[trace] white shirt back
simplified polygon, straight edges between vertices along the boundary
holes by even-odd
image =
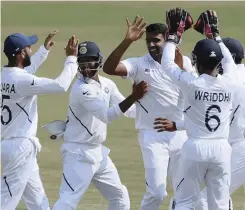
[[[99,76],[99,82],[92,79],[86,81],[82,76],[76,80],[72,87],[69,98],[68,117],[66,128],[64,135],[64,141],[66,142],[85,143],[94,145],[99,144],[106,140],[107,132],[107,124],[114,120],[114,117],[109,115],[112,114],[113,116],[113,109],[109,109],[111,105],[115,105],[119,110],[118,104],[126,98],[119,92],[117,87],[114,82],[107,78]],[[134,118],[135,116],[135,108],[133,105],[125,114],[126,116]],[[121,112],[120,110],[117,111]]]
[[[237,75],[243,82],[242,86],[238,88],[235,94],[233,102],[233,109],[231,117],[230,128],[229,138],[229,142],[232,143],[239,141],[244,141],[245,139],[245,69],[244,64],[239,64],[233,73]]]
[[[181,120],[183,117],[184,100],[183,95],[178,86],[174,84],[170,78],[162,68],[160,64],[153,59],[149,54],[141,57],[129,58],[120,62],[124,64],[128,71],[127,78],[133,80],[137,83],[145,79],[149,87],[149,92],[145,94],[143,98],[136,103],[136,129],[148,129],[152,130],[154,121],[157,117],[161,116],[175,121]],[[184,67],[188,65],[191,66],[190,59],[184,56]],[[193,67],[188,67],[185,69],[189,69]]]
[[[67,90],[75,75],[76,75],[77,69],[76,57],[72,56],[68,57],[66,61],[65,67],[63,71],[59,77],[54,80],[53,79],[43,78],[32,75],[37,69],[39,65],[35,65],[39,62],[40,65],[47,58],[42,56],[45,51],[41,48],[41,52],[35,56],[38,56],[39,60],[32,60],[33,65],[24,69],[22,69],[15,67],[3,67],[1,74],[1,92],[2,96],[1,101],[2,101],[1,106],[2,110],[1,115],[1,139],[20,138],[28,138],[35,137],[37,132],[38,115],[37,110],[37,95],[42,94],[63,92]]]
[[[20,137],[35,137],[37,130],[37,121],[38,117],[37,112],[37,96],[31,96],[24,95],[24,90],[25,88],[21,85],[19,85],[20,80],[25,81],[29,80],[29,74],[23,70],[18,68],[4,68],[1,73],[2,84],[1,94],[2,92],[2,106],[1,125],[2,139],[7,139]],[[32,81],[28,84],[31,85]]]
[[[235,80],[232,72],[234,71],[232,63],[226,63],[226,69],[230,68],[229,72],[214,77],[204,74],[197,78],[192,74],[187,72],[183,72],[174,62],[175,45],[172,43],[167,43],[164,53],[162,60],[162,65],[164,69],[168,69],[167,73],[181,89],[186,100],[185,107],[184,127],[186,128],[188,137],[191,139],[202,139],[206,140],[221,139],[227,140],[229,133],[230,117],[232,110],[232,102],[234,95]],[[230,56],[231,60],[233,61],[231,55]],[[225,54],[224,57],[228,57]]]

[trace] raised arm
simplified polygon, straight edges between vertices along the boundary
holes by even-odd
[[[77,72],[78,67],[77,62],[77,56],[78,40],[74,37],[76,36],[72,36],[67,45],[66,50],[67,57],[66,59],[64,68],[60,76],[55,79],[51,79],[39,77],[33,75],[27,74],[24,76],[22,78],[18,83],[18,89],[21,94],[26,96],[31,95],[36,95],[52,93],[64,92],[68,90],[69,87]]]
[[[215,37],[215,40],[219,43],[223,56],[223,58],[221,62],[224,74],[227,73],[234,74],[234,69],[236,69],[236,65],[231,54],[229,50],[225,45],[222,40],[220,36],[216,36],[218,37]]]
[[[222,39],[220,36],[220,32],[218,26],[218,18],[217,13],[213,10],[205,10],[207,11],[201,13],[196,23],[193,28],[198,32],[206,36],[206,38],[215,40],[219,43],[223,56],[223,58],[221,62],[224,73],[233,73],[234,68],[236,68],[236,65],[229,50],[222,41]]]
[[[109,56],[105,62],[103,67],[103,71],[107,74],[112,75],[123,76],[127,76],[127,70],[126,66],[122,63],[120,63],[120,61],[122,57],[125,52],[133,42],[141,38],[145,31],[146,22],[143,22],[144,18],[140,18],[138,21],[138,17],[137,15],[133,23],[131,25],[130,20],[126,19],[128,28],[127,31],[126,36],[122,42],[119,45]]]
[[[27,67],[25,67],[25,71],[29,73],[30,74],[35,74],[36,72],[43,63],[44,63],[48,56],[49,52],[51,48],[54,44],[53,40],[52,40],[54,36],[55,36],[58,31],[54,31],[48,35],[45,40],[44,45],[40,46],[40,47],[37,52],[33,55],[31,57],[31,65]]]
[[[192,19],[187,11],[179,8],[177,8],[166,12],[166,20],[168,27],[168,32],[166,42],[164,46],[163,47],[163,53],[161,63],[161,65],[165,71],[168,75],[173,81],[175,83],[182,88],[183,88],[187,87],[188,83],[195,78],[193,74],[188,72],[184,72],[176,63],[175,64],[176,47],[180,42],[181,37],[183,32],[191,27],[192,23]]]

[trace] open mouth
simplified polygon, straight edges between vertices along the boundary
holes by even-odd
[[[155,48],[150,48],[149,51],[152,52],[156,52],[158,50]]]

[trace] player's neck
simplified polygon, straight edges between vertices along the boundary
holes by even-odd
[[[218,76],[218,72],[216,71],[211,70],[204,73],[206,74],[213,77],[217,77]]]
[[[8,63],[7,67],[15,67],[19,68],[24,69],[24,66],[22,64],[18,64],[14,63],[16,64],[10,63]]]
[[[159,55],[153,58],[153,59],[160,64],[161,64],[161,61],[162,55]]]
[[[97,74],[94,78],[93,76],[93,80],[94,80],[99,83],[100,82],[99,79],[99,75]]]

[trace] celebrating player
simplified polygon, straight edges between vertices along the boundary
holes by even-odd
[[[145,80],[149,86],[149,92],[142,99],[137,101],[136,106],[136,127],[139,131],[139,142],[141,149],[144,163],[146,186],[146,192],[141,203],[140,210],[157,210],[167,195],[166,189],[167,181],[167,172],[169,172],[170,179],[172,186],[176,175],[175,170],[178,164],[180,150],[187,137],[185,131],[179,131],[172,133],[167,132],[161,133],[157,133],[152,127],[154,120],[157,116],[162,115],[173,120],[181,120],[183,116],[184,102],[183,96],[180,90],[172,81],[161,66],[162,47],[167,29],[166,25],[158,23],[151,24],[146,27],[146,23],[142,18],[136,17],[132,24],[127,18],[128,29],[125,38],[121,43],[110,55],[106,61],[103,69],[106,74],[121,76],[131,79],[137,84],[142,80]],[[119,62],[125,52],[133,42],[141,38],[146,30],[146,45],[149,53],[141,57],[136,57],[127,59]],[[183,68],[188,69],[192,68],[190,60],[183,56],[184,62]]]
[[[136,85],[131,95],[126,98],[119,92],[115,83],[108,79],[98,75],[99,71],[102,67],[102,56],[99,47],[93,42],[86,41],[79,44],[78,57],[79,69],[80,75],[74,84],[71,91],[69,100],[68,119],[64,134],[64,143],[61,149],[63,160],[63,173],[58,202],[57,200],[52,210],[75,210],[80,200],[92,182],[99,191],[108,201],[108,210],[130,210],[130,203],[127,189],[121,182],[116,168],[108,155],[110,150],[101,144],[106,140],[107,130],[107,124],[117,119],[124,114],[129,117],[135,117],[135,108],[133,104],[144,96],[147,91],[147,84],[143,81]]]
[[[26,36],[20,33],[11,34],[5,39],[4,46],[4,52],[8,59],[8,64],[2,68],[1,77],[2,86],[1,91],[2,96],[1,129],[1,147],[2,167],[1,200],[1,210],[14,210],[22,197],[29,210],[49,210],[49,203],[42,185],[39,173],[39,168],[37,164],[37,152],[42,148],[36,135],[38,119],[37,110],[37,95],[51,93],[66,92],[76,74],[77,70],[76,56],[77,54],[77,39],[73,36],[69,41],[66,48],[67,56],[64,69],[60,76],[54,80],[52,79],[43,78],[32,75],[46,58],[48,51],[53,44],[52,37],[56,34],[56,30],[46,38],[45,45],[35,55],[31,57],[31,46],[37,42],[37,36]]]
[[[245,91],[245,71],[244,64],[241,63],[244,57],[244,51],[243,47],[239,41],[235,39],[229,38],[224,38],[223,42],[229,50],[233,57],[234,61],[238,67],[234,70],[233,74],[237,74],[237,75],[243,82],[244,86],[237,90],[233,102],[233,111],[230,124],[230,131],[228,140],[231,145],[232,149],[231,164],[231,177],[230,194],[232,194],[238,189],[245,183],[245,155],[244,150],[245,152],[245,97],[244,99]],[[201,210],[208,210],[207,196],[207,192],[206,187],[202,192],[200,201],[196,209]],[[230,205],[229,209],[233,209],[232,202],[230,197]],[[222,65],[221,67],[220,74],[223,74]],[[245,208],[245,202],[244,204],[244,210]]]
[[[210,10],[202,13],[202,17],[195,26],[195,30],[209,37],[214,37],[216,41],[209,39],[205,39],[197,42],[193,52],[193,59],[196,63],[196,67],[200,76],[197,78],[192,74],[182,71],[174,62],[176,44],[178,44],[184,31],[189,29],[193,23],[188,11],[178,8],[166,12],[166,18],[168,26],[168,33],[166,45],[163,51],[162,62],[162,66],[177,85],[181,87],[186,101],[186,105],[184,122],[184,126],[187,131],[188,139],[182,148],[181,157],[177,174],[179,175],[179,182],[175,189],[176,201],[176,205],[175,209],[194,209],[199,197],[201,184],[205,180],[207,188],[208,200],[208,205],[209,209],[224,210],[229,208],[229,196],[230,170],[231,148],[228,141],[230,118],[232,108],[233,90],[236,85],[236,76],[232,73],[236,67],[231,55],[229,51],[222,42],[217,25],[218,21],[215,11]],[[156,127],[159,131],[166,130],[160,125],[163,124],[162,119],[156,119]],[[217,68],[222,59],[224,73],[222,76],[218,74]],[[176,125],[173,124],[172,129],[170,125],[169,130],[176,130]]]

